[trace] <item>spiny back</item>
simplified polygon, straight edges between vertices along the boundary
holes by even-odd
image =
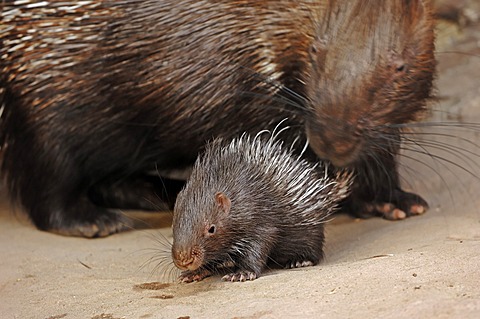
[[[336,207],[337,203],[348,195],[348,187],[351,182],[351,174],[344,172],[329,171],[329,166],[320,162],[315,164],[309,162],[294,154],[292,150],[285,147],[284,143],[273,136],[267,136],[260,134],[253,138],[245,134],[229,143],[220,140],[216,140],[207,146],[205,152],[196,163],[189,181],[202,181],[202,186],[197,185],[192,187],[203,192],[213,192],[220,191],[225,192],[234,199],[239,196],[250,196],[252,201],[256,199],[269,198],[272,204],[285,210],[285,223],[290,225],[288,217],[302,216],[301,223],[310,225],[322,222]],[[319,212],[322,212],[323,218],[319,218]]]

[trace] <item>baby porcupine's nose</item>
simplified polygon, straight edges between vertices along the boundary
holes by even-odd
[[[172,249],[172,255],[174,263],[176,267],[182,270],[194,270],[198,268],[198,266],[196,266],[196,259],[194,255],[189,251]]]

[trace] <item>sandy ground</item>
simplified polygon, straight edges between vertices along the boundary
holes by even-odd
[[[190,284],[170,283],[153,261],[161,248],[156,239],[170,235],[168,213],[154,215],[148,222],[156,228],[139,230],[93,240],[63,237],[36,230],[20,213],[14,213],[4,198],[0,202],[0,318],[10,318],[260,318],[480,318],[480,184],[479,180],[480,128],[465,123],[480,122],[480,29],[478,25],[459,30],[451,26],[443,28],[439,49],[439,66],[438,93],[440,100],[433,113],[434,122],[452,120],[464,123],[462,128],[447,127],[423,129],[432,134],[416,136],[417,141],[429,142],[428,151],[458,163],[461,167],[418,153],[405,154],[402,171],[405,184],[426,197],[432,207],[427,214],[399,222],[392,222],[380,219],[356,220],[341,215],[327,226],[326,261],[318,266],[295,270],[275,270],[250,283],[225,283],[215,276],[202,282]]]

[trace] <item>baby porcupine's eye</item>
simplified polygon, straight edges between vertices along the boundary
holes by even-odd
[[[216,227],[213,223],[208,229],[207,231],[207,235],[210,236],[214,235],[216,232]]]

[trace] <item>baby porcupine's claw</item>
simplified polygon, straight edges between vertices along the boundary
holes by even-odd
[[[198,282],[211,275],[211,272],[207,270],[203,269],[200,270],[190,271],[189,270],[185,271],[183,271],[179,277],[179,280],[184,283]]]
[[[244,282],[248,280],[250,280],[250,281],[254,280],[258,277],[256,273],[255,272],[247,271],[238,271],[240,272],[232,273],[228,274],[222,277],[222,281],[239,282]]]
[[[305,261],[292,261],[286,264],[285,269],[289,269],[305,267],[314,266],[315,264],[314,262],[307,260],[303,260]]]

